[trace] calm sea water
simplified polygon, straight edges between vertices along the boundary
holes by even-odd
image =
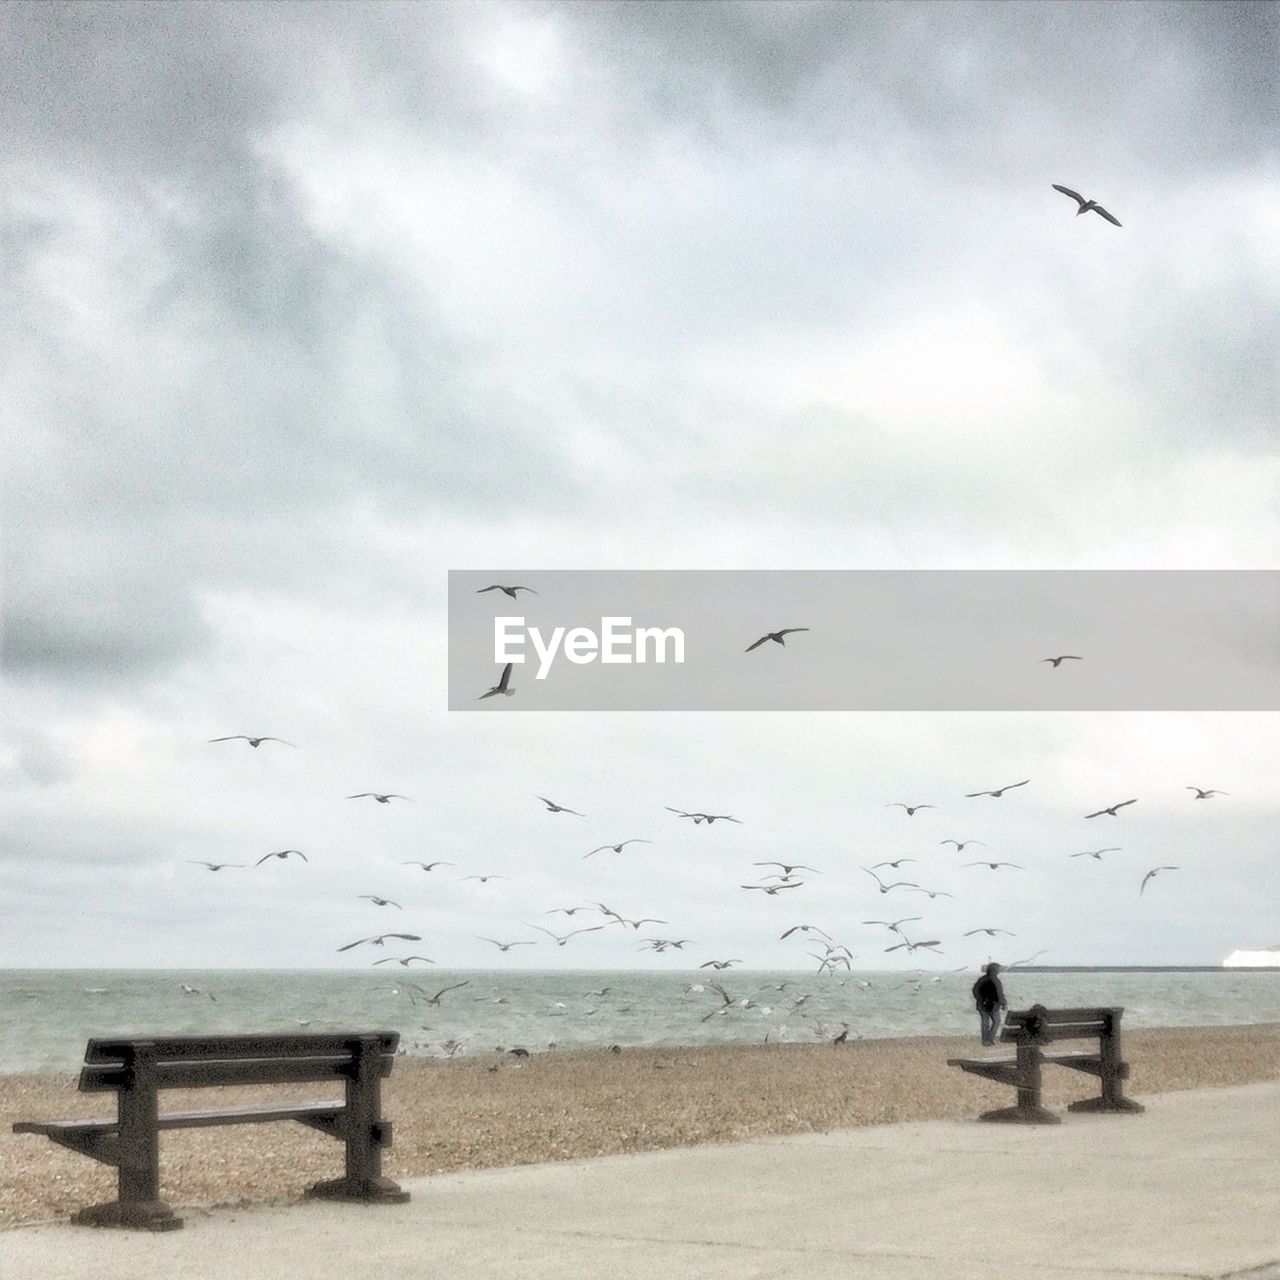
[[[977,1034],[969,990],[977,974],[915,975],[873,972],[834,975],[736,970],[727,972],[461,971],[400,974],[318,971],[15,971],[0,971],[0,1072],[76,1070],[89,1036],[362,1028],[398,1030],[407,1053],[475,1055],[518,1046],[537,1052],[551,1048],[813,1041],[836,1034],[846,1022],[853,1037],[884,1038],[930,1034]],[[1104,973],[1005,973],[1002,977],[1011,1006],[1123,1005],[1126,1027],[1280,1023],[1280,972]],[[466,982],[431,1006],[427,999],[446,986]],[[735,1003],[727,1006],[712,984],[718,981]]]

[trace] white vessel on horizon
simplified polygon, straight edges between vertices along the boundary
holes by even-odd
[[[1280,943],[1264,949],[1238,949],[1229,954],[1222,963],[1224,967],[1280,967]]]

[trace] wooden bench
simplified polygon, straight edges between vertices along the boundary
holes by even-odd
[[[292,1120],[337,1138],[345,1143],[345,1176],[311,1186],[308,1196],[382,1203],[405,1202],[410,1196],[381,1174],[381,1151],[391,1145],[391,1124],[380,1117],[381,1080],[391,1073],[399,1037],[394,1031],[90,1039],[78,1088],[89,1093],[116,1092],[116,1119],[15,1123],[14,1133],[35,1133],[118,1169],[118,1199],[78,1211],[72,1221],[95,1225],[121,1225],[161,1230],[179,1228],[183,1222],[159,1196],[159,1132],[168,1129]],[[163,1089],[299,1083],[343,1082],[345,1095],[342,1101],[320,1101],[160,1113],[157,1093]]]
[[[1042,1106],[1042,1068],[1045,1063],[1064,1066],[1100,1078],[1100,1094],[1096,1097],[1070,1103],[1067,1110],[1082,1112],[1141,1113],[1145,1108],[1123,1095],[1122,1084],[1129,1076],[1129,1065],[1122,1060],[1120,1034],[1122,1008],[1075,1008],[1052,1010],[1038,1004],[1027,1010],[1008,1012],[999,1039],[1015,1046],[1015,1057],[997,1059],[948,1059],[948,1065],[1013,1086],[1017,1091],[1016,1105],[987,1112],[978,1117],[985,1121],[1046,1124],[1060,1123],[1060,1117]],[[1046,1053],[1042,1047],[1063,1040],[1098,1039],[1098,1051]]]

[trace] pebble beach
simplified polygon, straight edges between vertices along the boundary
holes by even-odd
[[[550,1052],[522,1058],[499,1054],[445,1060],[401,1057],[384,1088],[384,1114],[394,1125],[394,1143],[383,1164],[389,1177],[406,1177],[916,1120],[974,1118],[982,1110],[1011,1102],[1011,1090],[946,1067],[947,1057],[980,1055],[976,1037],[926,1037],[813,1044]],[[284,1204],[299,1200],[308,1184],[339,1172],[342,1152],[338,1143],[296,1124],[267,1124],[166,1132],[162,1137],[162,1193],[189,1215],[193,1209]],[[114,1171],[36,1136],[10,1133],[15,1121],[102,1116],[103,1098],[77,1093],[75,1075],[0,1076],[0,1228],[62,1218],[82,1206],[114,1198]],[[1196,1088],[1227,1086],[1280,1079],[1280,1025],[1146,1029],[1125,1032],[1124,1049],[1133,1071],[1126,1091],[1135,1096]],[[165,1092],[163,1109],[329,1096],[311,1085],[267,1088]],[[1092,1079],[1052,1067],[1045,1072],[1045,1101],[1057,1107],[1092,1092]]]

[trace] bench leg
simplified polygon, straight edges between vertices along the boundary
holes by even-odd
[[[361,1037],[353,1071],[346,1084],[346,1106],[341,1120],[345,1146],[345,1177],[316,1183],[305,1193],[310,1197],[371,1203],[405,1203],[411,1196],[380,1172],[382,1147],[391,1145],[391,1125],[380,1117],[380,1043],[377,1038]]]
[[[1021,1041],[1017,1045],[1017,1068],[1020,1082],[1017,1086],[1017,1101],[1015,1106],[986,1112],[978,1118],[986,1122],[1033,1124],[1059,1124],[1062,1118],[1042,1106],[1042,1061],[1039,1050],[1034,1046]]]
[[[1142,1105],[1130,1099],[1122,1097],[1110,1099],[1103,1096],[1069,1103],[1067,1110],[1074,1112],[1084,1112],[1128,1114],[1140,1114],[1146,1110]]]
[[[1061,1117],[1041,1106],[1023,1106],[1022,1105],[994,1110],[979,1115],[979,1121],[1031,1124],[1061,1124]]]
[[[115,1150],[118,1179],[118,1200],[81,1209],[71,1220],[82,1225],[127,1227],[154,1230],[172,1230],[182,1227],[182,1221],[159,1196],[159,1143],[157,1090],[144,1073],[139,1073],[133,1084],[118,1092],[118,1134]]]

